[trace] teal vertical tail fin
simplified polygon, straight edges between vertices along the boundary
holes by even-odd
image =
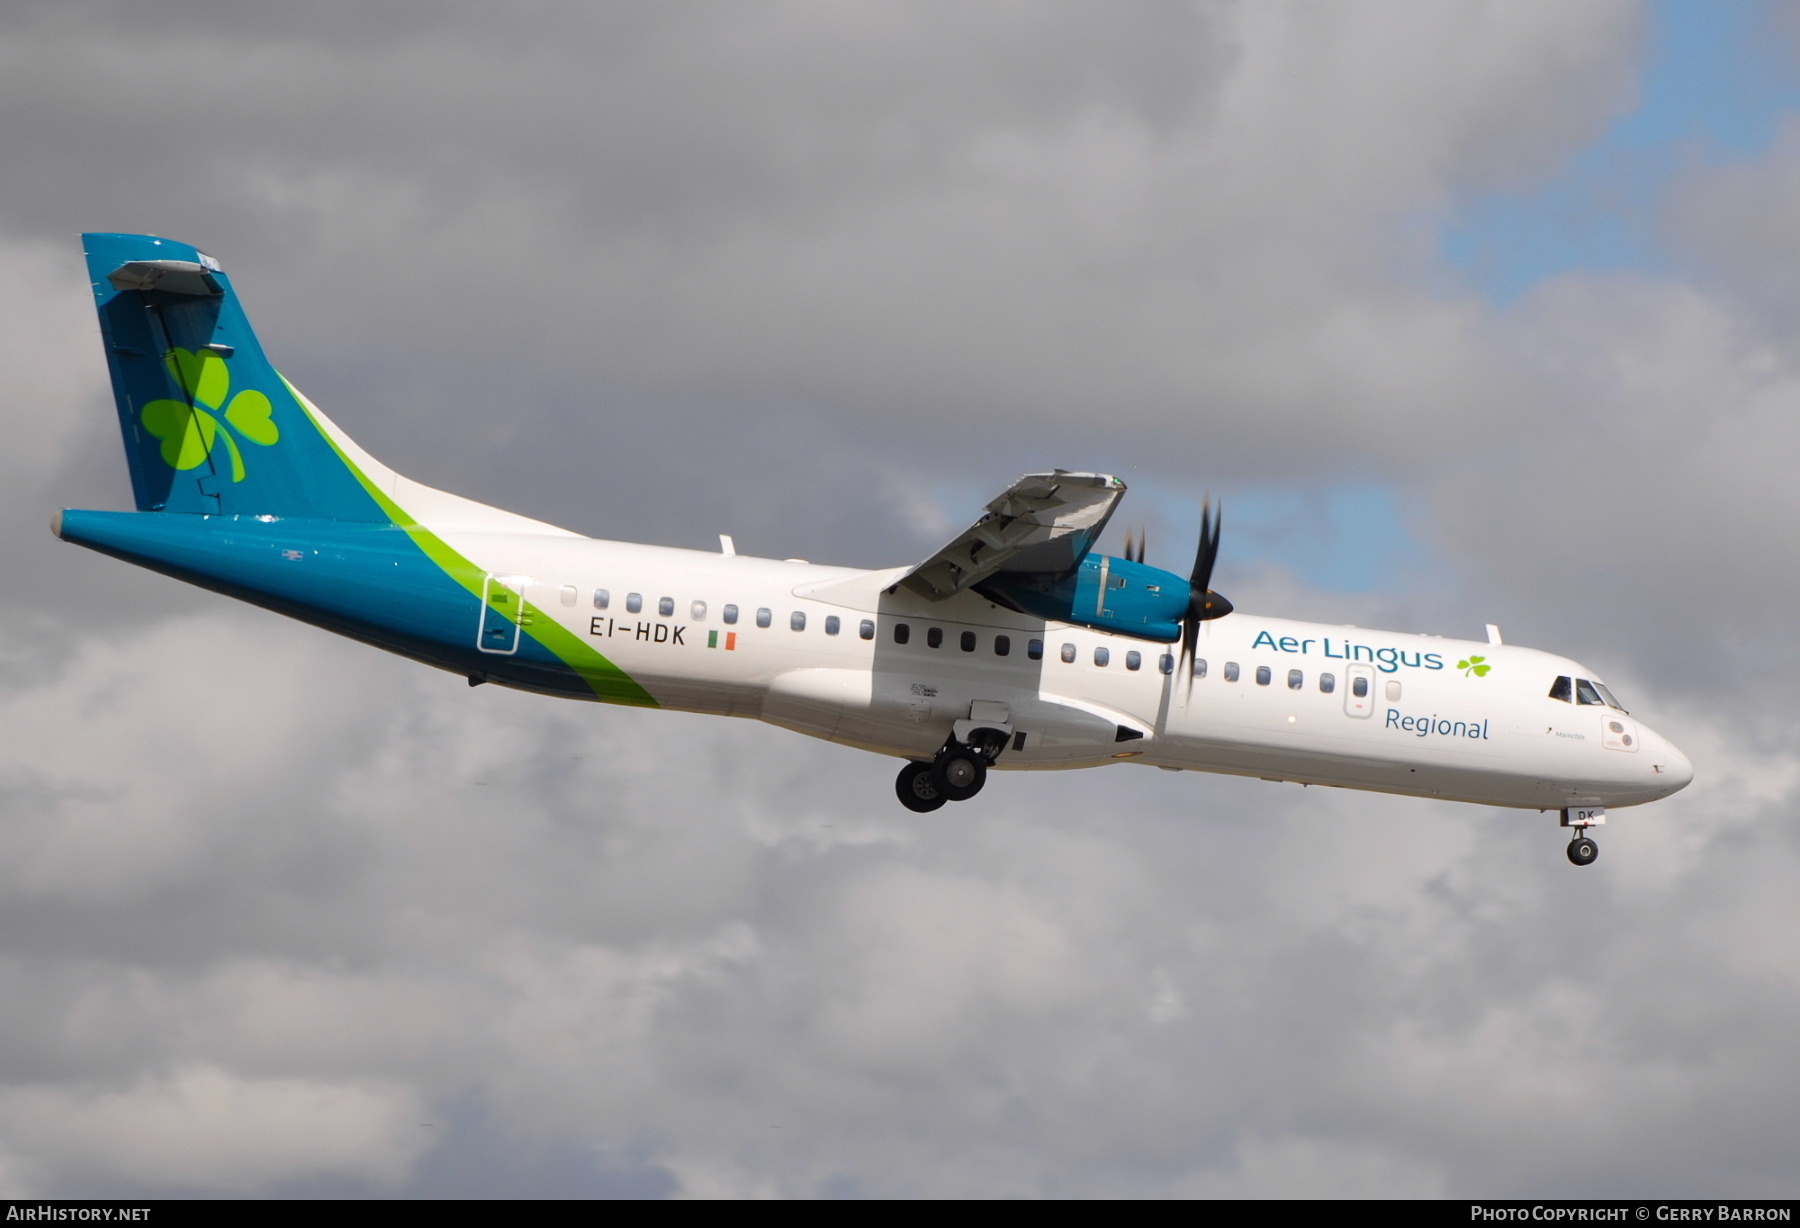
[[[390,519],[325,433],[326,429],[268,361],[221,264],[190,245],[152,236],[95,233],[82,236],[138,510],[231,515],[268,515],[385,523]]]

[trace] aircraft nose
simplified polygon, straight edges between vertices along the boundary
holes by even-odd
[[[1693,780],[1692,764],[1686,755],[1661,735],[1654,735],[1653,750],[1651,761],[1658,769],[1658,780],[1664,789],[1664,796],[1677,792]]]

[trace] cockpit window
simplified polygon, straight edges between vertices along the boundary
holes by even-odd
[[[1577,703],[1582,705],[1605,706],[1605,702],[1600,696],[1590,681],[1585,679],[1576,679],[1576,686]]]
[[[1549,697],[1566,703],[1573,702],[1573,694],[1572,679],[1568,676],[1558,676],[1549,691]]]
[[[1623,712],[1627,712],[1605,684],[1595,681],[1594,685],[1604,698],[1608,705]]]

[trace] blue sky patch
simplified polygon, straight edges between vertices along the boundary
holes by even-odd
[[[1314,590],[1344,593],[1391,591],[1402,587],[1435,562],[1433,553],[1408,529],[1400,488],[1379,483],[1343,482],[1322,485],[1277,484],[1223,490],[1225,521],[1220,562],[1221,592],[1226,571],[1280,567]],[[1103,548],[1113,554],[1122,548],[1124,528],[1150,524],[1152,531],[1147,563],[1184,574],[1192,567],[1201,507],[1189,496],[1139,481],[1109,529]]]
[[[1528,192],[1489,194],[1466,203],[1440,232],[1440,251],[1474,288],[1505,306],[1546,278],[1573,271],[1634,271],[1663,276],[1674,268],[1655,237],[1655,217],[1670,184],[1684,168],[1701,161],[1720,162],[1753,157],[1769,147],[1783,116],[1800,112],[1800,79],[1793,46],[1777,34],[1768,0],[1660,0],[1652,6],[1652,33],[1637,108],[1619,118],[1596,143],[1574,152],[1548,180]]]

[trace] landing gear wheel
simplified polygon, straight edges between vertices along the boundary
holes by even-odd
[[[933,764],[909,761],[900,771],[896,783],[896,792],[899,799],[909,810],[919,813],[929,813],[942,807],[948,799],[938,788],[933,779]]]
[[[1597,858],[1599,853],[1597,844],[1584,835],[1571,841],[1567,850],[1568,859],[1573,864],[1579,866],[1591,865]]]
[[[987,772],[987,761],[980,752],[968,746],[954,745],[941,752],[931,766],[931,777],[939,793],[951,801],[964,801],[976,795],[984,785]]]

